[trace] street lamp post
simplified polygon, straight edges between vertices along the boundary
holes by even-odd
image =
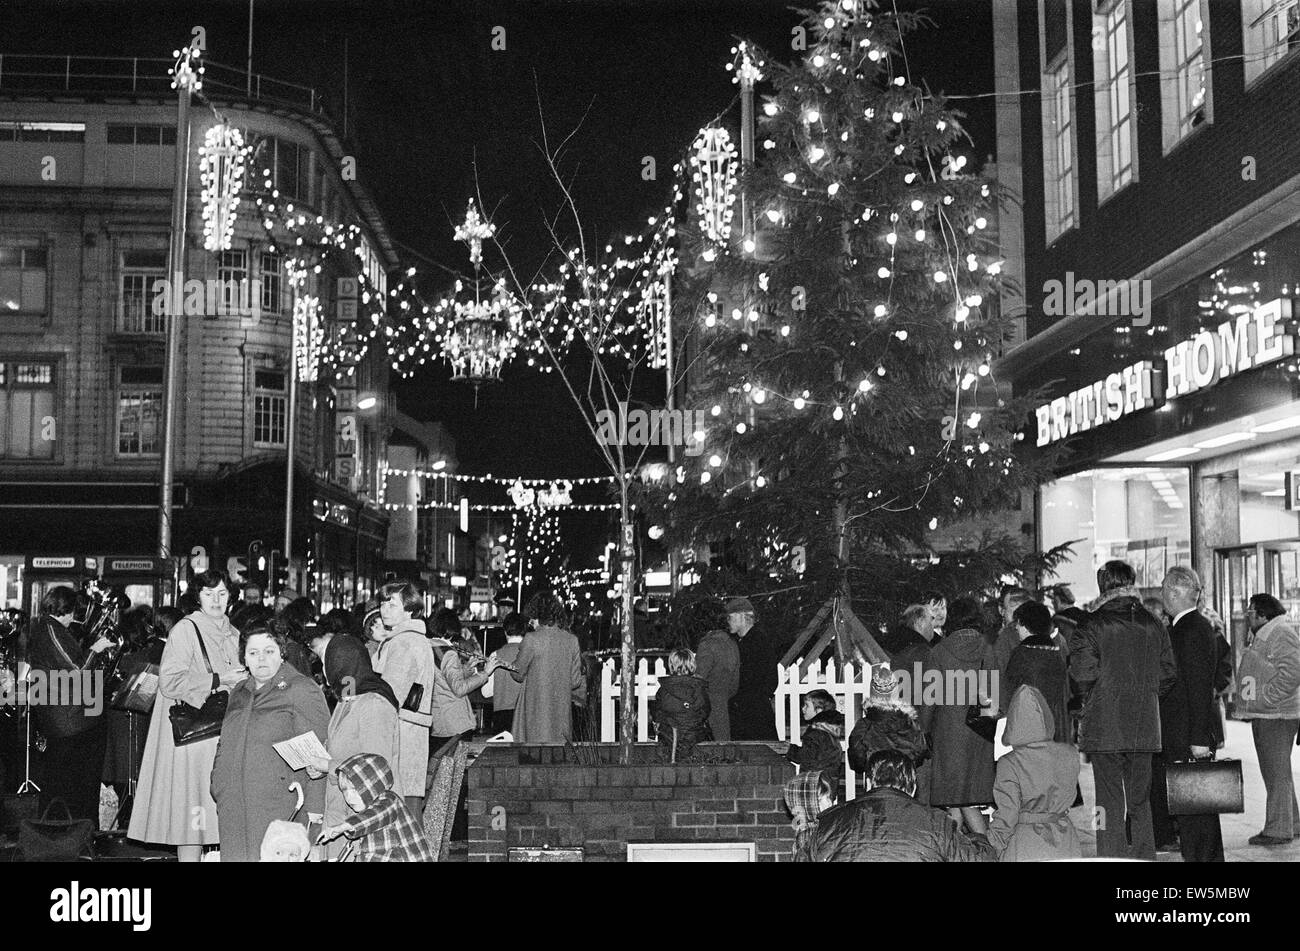
[[[198,64],[199,50],[191,46],[176,51],[172,85],[178,96],[176,156],[172,216],[168,260],[169,289],[167,309],[166,354],[164,367],[163,438],[160,485],[158,552],[160,558],[171,559],[173,490],[175,459],[177,378],[184,277],[190,142],[189,113],[192,93],[200,90],[202,66]]]

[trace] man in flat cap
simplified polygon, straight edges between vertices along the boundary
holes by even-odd
[[[751,602],[746,597],[736,597],[727,602],[730,630],[739,639],[741,660],[738,691],[731,702],[731,720],[732,738],[736,740],[776,740],[774,696],[778,683],[776,650],[770,635],[761,627],[756,625],[756,612]]]

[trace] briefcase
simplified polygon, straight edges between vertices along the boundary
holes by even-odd
[[[1172,815],[1196,815],[1238,813],[1244,812],[1244,796],[1241,760],[1231,759],[1213,760],[1212,759],[1174,762],[1166,767],[1166,781],[1168,812]]]

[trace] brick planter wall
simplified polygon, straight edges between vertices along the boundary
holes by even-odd
[[[581,765],[567,748],[555,746],[489,745],[468,770],[469,855],[470,861],[505,861],[509,847],[583,847],[587,861],[625,861],[627,842],[754,842],[759,861],[790,861],[794,835],[781,790],[794,771],[782,755],[763,743],[701,744],[699,759],[713,762],[664,765],[655,744],[637,744],[631,765],[618,765],[618,744],[592,744],[584,754],[601,763]]]

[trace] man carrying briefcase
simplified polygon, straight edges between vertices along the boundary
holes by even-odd
[[[1216,729],[1219,724],[1214,685],[1217,662],[1216,637],[1212,624],[1196,609],[1202,588],[1199,577],[1191,567],[1180,565],[1170,569],[1163,580],[1162,597],[1167,611],[1173,619],[1169,634],[1177,668],[1177,680],[1173,689],[1160,700],[1162,752],[1154,758],[1153,785],[1158,791],[1153,798],[1163,804],[1167,769],[1177,761],[1211,758],[1217,742]],[[1224,862],[1224,854],[1220,820],[1217,814],[1178,816],[1180,849],[1185,862]]]

